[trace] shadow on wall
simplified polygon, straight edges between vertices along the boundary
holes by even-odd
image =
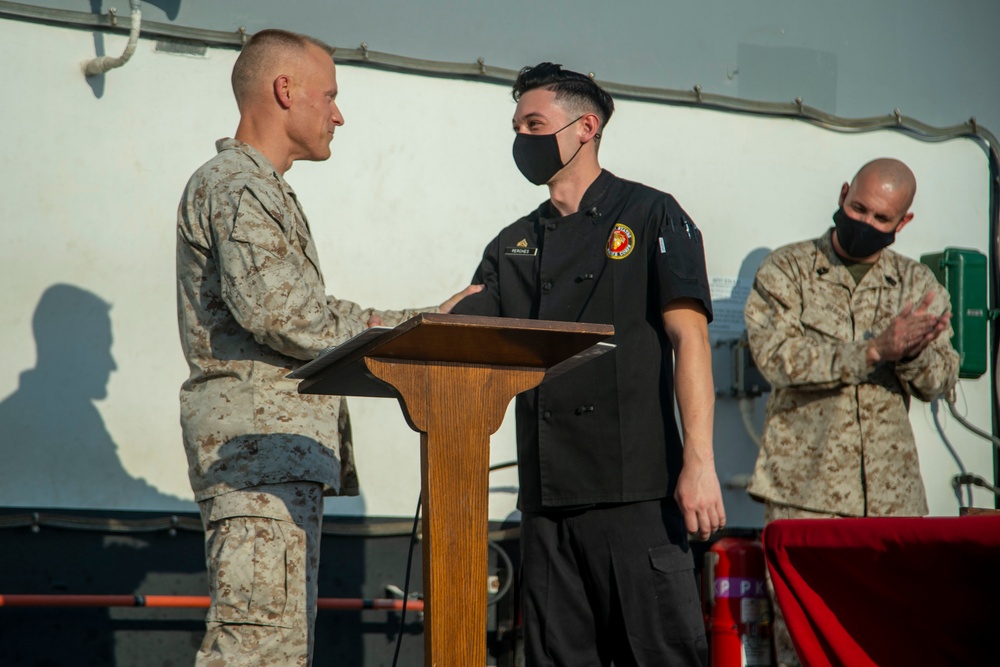
[[[72,509],[147,506],[183,510],[190,515],[192,503],[163,493],[124,470],[115,444],[95,404],[108,397],[108,382],[117,365],[113,355],[111,305],[93,293],[72,285],[56,284],[45,290],[34,312],[32,326],[37,348],[37,364],[21,374],[18,388],[0,403],[0,511],[18,513],[16,507]],[[0,593],[65,594],[208,595],[202,532],[131,532],[44,527],[36,532],[24,527],[2,530],[0,556]],[[156,667],[191,663],[204,633],[204,609],[0,608],[0,665]],[[378,543],[377,568],[370,575],[366,568],[368,541],[351,530],[325,538],[319,575],[321,597],[385,597],[386,582],[402,584],[406,537]],[[390,656],[397,627],[387,613],[323,612],[317,621],[317,665],[344,658],[347,664],[366,664],[367,656]],[[409,664],[417,664],[422,654],[419,637],[408,637]],[[332,512],[347,503],[364,511],[364,498],[332,500]],[[161,518],[165,511],[129,513],[128,519]],[[410,622],[409,635],[422,627]],[[97,513],[119,516],[119,511]]]
[[[93,293],[71,285],[57,284],[46,289],[31,320],[37,348],[37,366],[21,373],[18,389],[0,403],[0,506],[86,508],[150,506],[191,510],[190,502],[162,493],[145,481],[133,477],[122,467],[117,448],[94,402],[106,398],[110,374],[118,368],[112,355],[111,306]]]
[[[745,331],[745,324],[743,316],[743,309],[752,287],[757,270],[771,250],[765,247],[760,247],[753,250],[745,257],[735,278],[722,278],[727,282],[720,285],[713,285],[713,309],[715,318],[709,326],[709,333],[720,339],[739,338]]]

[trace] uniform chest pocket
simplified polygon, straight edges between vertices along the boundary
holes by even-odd
[[[890,296],[883,293],[878,300],[877,304],[874,309],[873,320],[871,328],[872,335],[876,336],[885,331],[889,326],[892,321],[902,309],[902,305],[898,302],[898,298],[890,298]]]
[[[816,339],[831,338],[845,342],[853,340],[853,326],[850,314],[836,306],[832,304],[821,305],[817,304],[805,306],[800,317],[800,322],[804,327],[807,335]]]

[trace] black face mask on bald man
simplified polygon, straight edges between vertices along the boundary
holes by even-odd
[[[527,180],[536,185],[541,185],[546,183],[560,170],[576,157],[583,145],[583,143],[566,163],[562,162],[558,143],[556,135],[580,120],[581,116],[551,134],[537,135],[522,133],[517,133],[513,145],[513,157],[516,165]]]
[[[834,213],[833,218],[836,228],[837,239],[844,252],[851,258],[867,258],[893,243],[895,239],[895,230],[888,232],[883,232],[868,224],[851,218],[841,207]]]

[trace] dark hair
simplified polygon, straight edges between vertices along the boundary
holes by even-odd
[[[335,49],[322,41],[313,37],[279,29],[266,29],[253,34],[243,47],[234,66],[231,77],[232,86],[238,105],[242,102],[259,82],[257,80],[264,68],[275,58],[276,54],[283,50],[296,51],[304,51],[311,45],[317,47],[332,56]]]
[[[614,102],[612,97],[589,76],[573,71],[564,69],[561,65],[548,62],[544,62],[532,67],[526,67],[521,70],[513,86],[512,97],[517,102],[524,93],[540,88],[556,92],[556,100],[568,100],[571,105],[579,106],[597,114],[601,121],[602,130],[610,119],[614,111]]]

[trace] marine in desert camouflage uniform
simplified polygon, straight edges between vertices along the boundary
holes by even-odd
[[[181,388],[181,418],[191,484],[203,517],[212,604],[207,616],[207,632],[197,659],[199,665],[306,665],[311,664],[323,495],[358,495],[348,412],[344,398],[297,394],[297,383],[285,376],[308,359],[375,324],[396,325],[419,311],[379,311],[328,296],[309,224],[295,193],[282,176],[296,159],[327,160],[334,131],[344,122],[336,103],[337,85],[331,49],[315,39],[270,29],[251,37],[234,66],[233,86],[242,117],[235,138],[217,142],[218,154],[195,172],[184,191],[178,213],[177,264],[179,329],[191,375]],[[431,310],[447,312],[470,288]]]
[[[917,185],[910,170],[901,162],[881,158],[864,166],[850,184],[843,183],[835,228],[819,238],[786,246],[771,253],[760,266],[744,312],[753,358],[774,389],[768,401],[761,450],[748,491],[766,504],[765,522],[780,518],[925,515],[928,510],[908,408],[912,396],[927,402],[951,390],[957,381],[958,357],[951,344],[949,295],[926,266],[883,247],[914,217],[908,210]],[[779,665],[799,664],[783,623],[774,628]]]

